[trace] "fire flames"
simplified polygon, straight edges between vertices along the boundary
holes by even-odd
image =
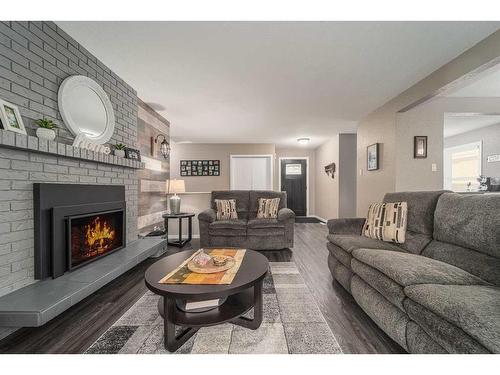
[[[115,231],[105,220],[101,220],[98,215],[89,225],[85,225],[85,241],[89,248],[97,251],[102,250],[106,250],[113,242],[115,238]]]

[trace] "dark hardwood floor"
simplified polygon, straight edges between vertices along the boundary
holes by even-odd
[[[294,261],[345,353],[404,353],[403,349],[386,335],[361,309],[350,294],[337,283],[333,281],[327,265],[326,235],[327,230],[325,225],[309,223],[297,223],[295,229],[295,246],[292,250],[263,252],[270,261]],[[158,259],[148,259],[41,327],[20,329],[0,342],[0,353],[82,353],[146,292],[143,276],[148,266]],[[199,240],[193,240],[191,245],[185,246],[185,250],[199,247]],[[170,248],[167,254],[178,249]]]

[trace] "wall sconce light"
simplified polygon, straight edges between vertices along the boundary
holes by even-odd
[[[155,145],[157,145],[159,141],[159,138],[162,137],[163,139],[160,144],[159,146],[160,148],[160,152],[166,160],[169,156],[171,150],[169,142],[167,140],[166,136],[162,134],[158,134],[155,138],[151,137],[152,143],[151,141],[152,147],[151,146],[152,156],[155,156],[155,149],[156,149]]]
[[[336,169],[336,167],[335,163],[332,163],[324,167],[325,173],[333,179],[334,178],[334,174]]]

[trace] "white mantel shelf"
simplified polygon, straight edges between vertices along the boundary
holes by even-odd
[[[70,158],[93,161],[95,162],[120,166],[135,169],[141,169],[145,168],[145,164],[134,160],[128,159],[75,147],[71,145],[52,141],[42,140],[36,137],[24,135],[1,129],[0,130],[0,147],[4,147],[19,150],[24,150],[28,152],[35,152],[62,156]]]

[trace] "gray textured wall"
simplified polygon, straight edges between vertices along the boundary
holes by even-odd
[[[33,121],[41,117],[50,118],[59,125],[57,142],[71,143],[74,137],[64,125],[57,104],[57,94],[59,86],[66,77],[73,75],[84,75],[93,79],[101,85],[110,98],[115,112],[116,126],[111,142],[121,142],[135,146],[137,138],[137,92],[67,34],[53,22],[0,22],[0,98],[18,105],[29,135],[34,135],[36,128]]]
[[[131,146],[137,146],[137,96],[134,90],[52,22],[0,22],[0,98],[18,105],[29,134],[34,136],[33,120],[43,117],[52,118],[59,125],[57,142],[72,143],[73,137],[63,124],[57,105],[57,93],[59,85],[67,76],[79,74],[88,76],[98,82],[108,94],[115,110],[116,126],[111,142],[123,142]],[[0,147],[0,296],[9,293],[33,282],[34,265],[33,220],[33,182],[49,182],[95,184],[123,184],[126,188],[127,210],[127,239],[137,238],[137,212],[138,186],[137,171],[133,169],[68,158]]]

